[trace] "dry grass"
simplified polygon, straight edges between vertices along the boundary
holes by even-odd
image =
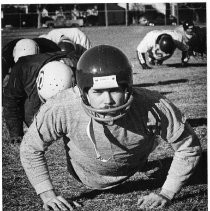
[[[136,47],[145,34],[150,30],[155,29],[148,27],[120,27],[114,27],[82,28],[92,41],[93,45],[104,44],[109,44],[114,45],[122,49],[127,55],[131,61],[134,71],[134,82],[135,86],[143,86],[149,89],[154,89],[160,91],[170,99],[185,113],[188,120],[201,140],[203,151],[203,159],[190,182],[186,185],[176,197],[172,204],[164,210],[176,211],[181,210],[207,210],[207,128],[206,124],[207,120],[207,79],[206,75],[207,69],[206,64],[206,60],[192,58],[190,67],[185,68],[181,68],[179,64],[181,56],[179,51],[175,52],[174,56],[165,62],[163,66],[155,68],[151,70],[142,70],[139,66],[136,56]],[[82,208],[76,210],[93,211],[122,211],[138,210],[136,204],[138,195],[144,195],[150,193],[151,191],[158,192],[163,183],[172,159],[173,152],[167,143],[161,143],[159,147],[151,155],[149,161],[151,171],[147,172],[151,174],[158,165],[157,159],[161,159],[164,167],[155,173],[150,179],[143,174],[137,173],[122,185],[111,190],[105,191],[92,191],[87,189],[81,184],[75,181],[67,171],[63,142],[59,141],[51,146],[46,155],[49,163],[49,167],[55,188],[68,199],[74,199],[83,204]],[[42,210],[42,204],[40,200],[29,183],[23,170],[20,163],[18,148],[10,145],[8,141],[8,134],[3,121],[2,147],[3,175],[3,211],[26,211],[31,210],[35,211]],[[10,31],[3,31],[2,41],[3,45],[10,40],[19,37],[34,37],[49,30],[34,30]]]

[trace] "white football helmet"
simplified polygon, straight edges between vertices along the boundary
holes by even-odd
[[[65,64],[59,61],[51,61],[43,66],[40,70],[36,82],[37,84],[37,88],[40,99],[44,102],[59,92],[68,88],[72,87],[74,84],[74,76],[73,72],[71,68]]]
[[[20,57],[30,55],[38,54],[39,52],[39,47],[38,45],[34,40],[30,39],[22,39],[18,41],[15,46],[13,50],[13,55],[15,63],[17,62]]]

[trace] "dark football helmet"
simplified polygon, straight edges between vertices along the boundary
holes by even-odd
[[[171,54],[174,52],[175,48],[174,40],[173,39],[171,35],[167,34],[162,34],[158,36],[156,43],[159,44],[160,48],[160,50],[164,52],[164,53]]]
[[[184,21],[183,23],[183,27],[185,31],[188,29],[192,29],[193,31],[194,25],[193,21],[189,20],[188,21]]]
[[[58,43],[58,47],[62,50],[60,51],[65,51],[69,52],[76,51],[76,44],[70,40],[68,39],[64,39],[62,40]]]
[[[115,47],[107,45],[100,45],[89,49],[81,56],[79,60],[77,65],[76,76],[77,84],[80,90],[82,98],[82,104],[87,114],[98,121],[105,122],[111,122],[124,116],[129,108],[133,99],[131,91],[133,82],[132,73],[132,68],[130,63],[128,59],[122,51]],[[88,88],[94,87],[94,89],[98,89],[115,88],[121,86],[125,88],[125,97],[126,101],[124,105],[115,108],[103,109],[95,109],[90,106],[87,99],[86,95]],[[102,117],[103,115],[115,112],[116,116],[108,118]]]

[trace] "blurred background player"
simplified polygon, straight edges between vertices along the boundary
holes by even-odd
[[[177,48],[182,51],[182,56],[181,61],[183,66],[185,66],[189,60],[188,53],[189,47],[185,44],[182,34],[172,30],[154,30],[149,32],[148,32],[144,38],[142,40],[137,47],[137,57],[139,61],[139,62],[143,69],[151,69],[151,67],[147,65],[146,59],[146,55],[147,53],[149,64],[152,65],[162,65],[163,62],[172,56],[176,48]]]
[[[207,32],[206,27],[195,27],[195,36],[193,36],[193,38],[189,41],[189,45],[190,51],[193,55],[194,56],[199,56],[204,57],[202,56],[207,55]]]
[[[202,56],[205,54],[207,54],[207,42],[206,37],[207,33],[206,31],[206,27],[202,27],[196,26],[194,25],[193,20],[185,20],[180,26],[175,29],[177,31],[183,35],[185,42],[189,47],[189,55],[191,56],[195,56],[198,54]]]
[[[23,130],[23,122],[29,127],[34,117],[42,103],[60,91],[68,88],[73,86],[75,83],[74,73],[78,59],[73,52],[69,53],[60,51],[60,52],[49,53],[33,55],[29,56],[21,57],[18,61],[13,67],[9,79],[7,86],[5,88],[3,95],[3,113],[6,124],[9,132],[10,138],[10,143],[20,142],[24,133]]]
[[[57,44],[61,41],[64,40],[69,40],[74,43],[76,44],[76,48],[77,54],[81,56],[85,51],[91,47],[91,43],[89,39],[82,31],[77,28],[61,28],[59,29],[54,29],[52,30],[47,34],[40,35],[39,37],[45,38],[50,40]]]

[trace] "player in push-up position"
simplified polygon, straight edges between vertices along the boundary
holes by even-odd
[[[203,56],[207,54],[207,42],[206,35],[207,37],[206,27],[203,27],[195,26],[192,20],[185,20],[180,26],[175,29],[175,30],[183,35],[185,42],[189,47],[189,55],[192,56],[196,56],[198,55]]]
[[[85,51],[91,47],[91,42],[86,34],[79,29],[77,28],[61,28],[59,29],[54,29],[50,31],[46,34],[40,35],[39,37],[48,39],[59,45],[60,42],[62,41],[67,43],[70,42],[75,44],[77,54],[81,56]]]
[[[13,67],[6,87],[3,94],[3,113],[4,117],[10,137],[10,143],[20,143],[24,134],[23,126],[23,122],[28,126],[30,126],[34,116],[38,112],[40,106],[51,97],[56,94],[60,91],[69,88],[74,85],[75,81],[75,77],[74,77],[76,66],[78,59],[75,54],[75,52],[59,52],[40,54],[21,57],[18,61]]]
[[[27,38],[17,38],[7,43],[2,49],[2,81],[4,80],[7,75],[11,72],[11,69],[14,65],[19,59],[21,57],[29,55],[33,55],[41,53],[52,52],[60,51],[61,50],[58,46],[58,45],[51,41],[47,39],[43,38],[35,38],[31,39]]]
[[[181,189],[196,168],[201,155],[201,147],[198,138],[193,130],[186,121],[180,110],[165,97],[154,91],[133,87],[132,68],[125,54],[117,48],[109,45],[100,45],[89,49],[79,59],[76,72],[77,86],[63,91],[50,99],[42,106],[24,137],[20,147],[21,162],[32,185],[43,201],[44,210],[73,210],[73,204],[78,205],[75,201],[67,201],[52,185],[45,157],[45,153],[49,146],[63,137],[67,154],[68,171],[79,181],[89,188],[94,189],[107,189],[118,185],[126,180],[138,171],[142,170],[147,161],[149,154],[155,149],[157,137],[166,141],[171,145],[175,152],[168,175],[159,193],[151,193],[139,199],[138,204],[140,209],[160,208],[168,204]]]
[[[70,52],[74,51],[76,55],[77,54],[76,49],[76,45],[75,43],[70,41],[70,40],[61,39],[58,43],[56,43],[48,39],[41,37],[39,38],[35,38],[31,39],[27,38],[21,38],[15,39],[11,41],[4,46],[2,50],[2,80],[4,80],[5,76],[9,74],[10,74],[12,68],[19,59],[20,58],[24,56],[33,55],[41,53],[48,53],[62,51]],[[78,57],[81,56],[78,53]]]
[[[151,69],[151,67],[147,65],[146,58],[146,53],[148,56],[148,60],[150,65],[162,65],[163,61],[164,61],[171,57],[176,49],[177,48],[182,51],[182,56],[181,60],[182,66],[186,66],[188,62],[189,58],[188,53],[189,48],[186,44],[183,38],[182,34],[172,30],[153,30],[146,34],[146,35],[142,40],[137,47],[137,57],[139,61],[139,62],[143,69]]]

